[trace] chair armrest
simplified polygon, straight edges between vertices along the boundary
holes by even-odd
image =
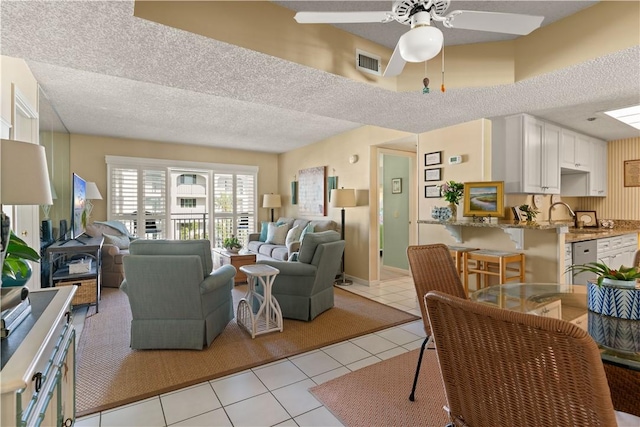
[[[248,239],[248,241],[259,241],[260,233],[250,233]]]
[[[290,255],[295,252],[298,252],[300,247],[300,241],[294,241],[287,245],[288,250],[288,254]]]
[[[280,261],[262,260],[257,262],[257,264],[264,264],[269,265],[276,268],[280,271],[279,275],[296,276],[315,276],[317,271],[316,265],[309,264],[298,262]]]
[[[107,254],[112,257],[114,257],[120,253],[120,249],[115,245],[111,244],[103,244],[102,249],[103,254]]]
[[[236,269],[231,265],[225,265],[213,271],[210,275],[206,277],[200,285],[200,290],[201,294],[204,294],[210,292],[226,285],[233,281],[236,274]]]

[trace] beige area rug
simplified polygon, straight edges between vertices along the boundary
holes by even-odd
[[[323,313],[311,322],[284,319],[284,331],[259,336],[253,339],[232,320],[209,348],[202,351],[186,350],[133,350],[129,348],[131,312],[126,295],[118,289],[106,288],[102,291],[99,314],[92,306],[87,316],[77,350],[77,381],[76,402],[78,415],[83,416],[223,376],[372,332],[418,319],[418,317],[335,287],[335,307]],[[234,288],[234,307],[247,290],[245,285]]]
[[[419,353],[418,349],[358,370],[309,389],[345,426],[353,427],[360,426],[366,427],[381,426],[433,426],[442,427],[449,421],[443,407],[447,404],[435,350],[426,350],[424,356],[414,402],[409,401],[409,397]]]

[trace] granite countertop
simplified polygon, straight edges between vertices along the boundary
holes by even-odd
[[[449,226],[460,226],[486,228],[499,228],[503,229],[510,228],[514,228],[538,230],[546,230],[567,228],[573,223],[561,222],[562,221],[552,222],[547,221],[533,222],[529,223],[524,221],[502,220],[495,220],[495,219],[490,222],[477,222],[470,220],[446,221],[444,222],[436,220],[418,220],[418,224],[433,224]]]
[[[510,220],[494,220],[490,222],[475,222],[471,220],[467,220],[447,221],[443,222],[435,220],[418,220],[418,224],[429,224],[449,226],[478,227],[489,228],[512,229],[549,230],[555,229],[560,233],[566,233],[565,238],[566,243],[598,239],[617,236],[632,233],[640,233],[640,221],[616,221],[614,228],[588,227],[581,229],[573,228],[573,222],[569,222],[555,221],[551,222],[547,221],[534,222],[530,223]]]
[[[570,243],[598,239],[612,237],[627,234],[640,232],[640,228],[638,227],[620,226],[622,227],[614,227],[613,229],[597,228],[588,228],[582,229],[570,228],[565,238],[565,242]]]

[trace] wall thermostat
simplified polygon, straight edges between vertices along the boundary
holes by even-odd
[[[450,164],[458,164],[462,163],[462,156],[460,155],[456,155],[454,156],[450,156],[448,162]]]

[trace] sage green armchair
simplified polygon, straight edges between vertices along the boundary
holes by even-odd
[[[131,324],[131,349],[200,349],[208,347],[234,317],[233,309],[232,292],[236,270],[232,265],[226,265],[212,272],[211,243],[207,240],[174,241],[168,240],[136,240],[129,246],[130,255],[123,258],[125,278],[120,288],[127,294],[133,317]]]
[[[297,261],[276,261],[266,260],[258,261],[259,264],[267,264],[279,269],[280,273],[275,278],[271,292],[278,302],[285,318],[309,321],[334,306],[334,292],[333,285],[339,270],[346,241],[340,239],[340,234],[335,231],[325,231],[323,232],[306,234],[300,246]],[[262,286],[256,285],[258,293],[263,294]]]

